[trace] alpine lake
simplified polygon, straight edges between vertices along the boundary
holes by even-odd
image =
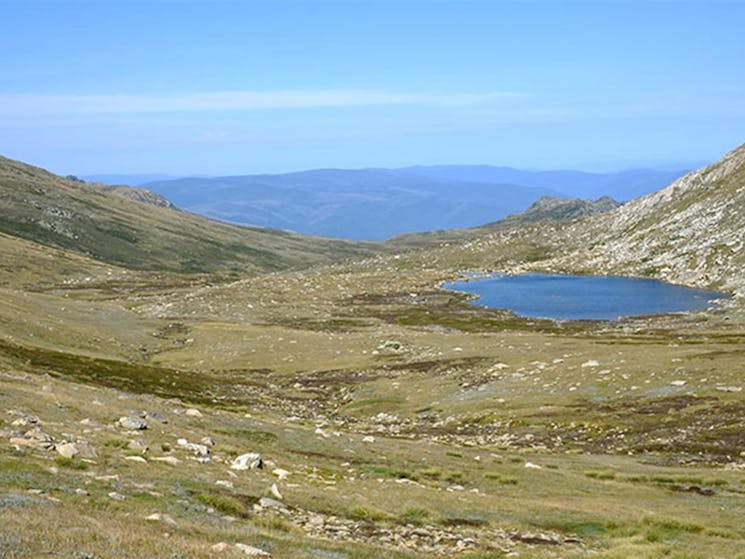
[[[522,317],[562,320],[581,320],[614,321],[624,317],[654,315],[701,310],[709,308],[727,296],[718,292],[675,285],[653,279],[609,276],[586,276],[530,273],[511,275],[492,275],[485,277],[475,277],[443,284],[444,288],[476,295],[473,304],[493,308],[508,309]]]

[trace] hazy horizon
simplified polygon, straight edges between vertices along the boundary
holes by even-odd
[[[332,167],[292,169],[274,172],[248,170],[244,172],[219,174],[183,173],[165,173],[156,171],[132,172],[100,172],[80,174],[76,173],[63,173],[50,169],[46,169],[59,174],[74,175],[84,179],[88,177],[118,176],[127,177],[158,177],[153,180],[164,180],[186,178],[217,178],[223,176],[277,175],[299,173],[322,170],[354,171],[359,170],[387,170],[394,171],[402,169],[421,167],[486,167],[509,168],[521,171],[532,172],[575,172],[599,174],[611,174],[642,170],[663,171],[682,171],[688,169],[692,170],[708,165],[712,161],[690,161],[688,162],[651,162],[647,165],[639,165],[609,162],[601,162],[594,166],[590,165],[572,168],[531,168],[485,163],[458,164],[442,163],[430,165],[423,165],[415,164],[398,167],[361,167],[357,168],[333,166]]]
[[[4,79],[0,87],[0,153],[64,174],[159,173],[181,176],[274,173],[330,167],[347,169],[442,164],[485,164],[530,169],[614,170],[715,160],[745,140],[745,74],[742,70],[745,36],[740,30],[745,4],[725,1],[645,2],[631,0],[608,3],[566,2],[406,1],[400,2],[300,1],[252,2],[155,2],[62,0],[46,2],[4,1],[0,32]]]

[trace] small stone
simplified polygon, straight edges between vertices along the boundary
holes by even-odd
[[[279,481],[281,481],[287,478],[290,474],[290,472],[286,470],[279,468],[274,468],[276,469],[272,470],[272,474],[278,477]]]
[[[189,417],[194,417],[199,418],[203,417],[203,415],[198,409],[194,408],[188,408],[183,414]]]
[[[136,455],[134,456],[126,456],[124,459],[128,461],[147,464],[147,460],[141,456]]]
[[[214,439],[208,436],[204,436],[200,441],[202,444],[208,446],[213,447],[217,444],[216,443]]]
[[[599,366],[599,362],[596,360],[589,360],[587,361],[581,365],[582,368],[595,367]]]
[[[113,491],[107,494],[112,499],[118,501],[123,501],[125,498],[125,496],[115,491]]]
[[[230,546],[226,543],[224,542],[220,542],[210,547],[212,551],[220,553],[226,551],[229,547]]]
[[[683,386],[687,383],[686,382],[685,380],[675,380],[670,382],[670,385],[675,386]]]
[[[525,468],[530,469],[542,469],[542,466],[535,464],[531,462],[526,462],[524,465]]]
[[[363,436],[362,441],[364,443],[374,443],[375,441],[375,437],[371,435],[368,435],[364,437]]]
[[[270,486],[270,491],[278,500],[283,500],[283,497],[279,491],[279,490],[276,483],[275,483]]]

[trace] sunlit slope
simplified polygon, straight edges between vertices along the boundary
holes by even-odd
[[[539,270],[581,273],[619,274],[653,277],[688,285],[720,289],[745,294],[745,144],[730,152],[720,161],[683,177],[658,192],[632,201],[611,211],[577,221],[564,222],[550,221],[528,224],[461,240],[447,238],[440,246],[419,251],[406,256],[405,265],[412,269],[433,269],[455,273],[473,269],[512,272]]]
[[[0,231],[48,246],[70,250],[100,261],[140,270],[165,270],[189,272],[221,272],[232,271],[247,273],[289,268],[338,259],[370,251],[369,245],[319,238],[311,238],[279,231],[228,225],[169,208],[141,202],[122,196],[101,185],[90,185],[65,179],[38,168],[0,157]]]
[[[577,250],[563,259],[567,262],[581,264],[607,272],[622,272],[657,277],[688,284],[718,287],[739,292],[745,285],[745,144],[727,154],[718,162],[683,177],[659,192],[634,201],[614,211],[568,229],[568,238],[573,239]]]

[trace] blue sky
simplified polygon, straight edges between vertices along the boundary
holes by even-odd
[[[354,1],[128,1],[2,0],[0,8],[0,153],[66,174],[118,173],[225,174],[286,171],[322,167],[400,166],[414,164],[480,163],[533,168],[619,168],[716,159],[745,140],[745,1],[594,1]]]

